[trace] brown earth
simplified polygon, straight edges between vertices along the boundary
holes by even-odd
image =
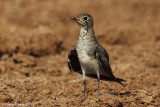
[[[73,0],[1,0],[0,3],[0,106],[13,106],[13,104],[28,104],[27,106],[39,106],[43,107],[60,106],[126,106],[160,106],[160,1],[156,0],[107,0],[103,1],[97,0]],[[83,85],[82,75],[69,71],[67,64],[67,55],[69,50],[74,48],[78,39],[79,28],[76,23],[72,22],[70,18],[80,13],[90,13],[94,18],[94,25],[96,36],[101,45],[108,51],[113,72],[115,76],[127,80],[124,87],[114,82],[100,81],[100,89],[101,97],[95,98],[97,87],[97,82],[95,79],[87,78],[87,90],[86,94],[87,98],[84,100],[82,99]]]

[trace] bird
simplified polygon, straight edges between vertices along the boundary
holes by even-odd
[[[74,70],[73,71],[83,75],[83,82],[84,86],[83,97],[85,100],[86,80],[86,76],[96,79],[97,79],[98,86],[97,89],[97,93],[96,97],[98,97],[100,96],[99,91],[99,86],[100,80],[111,81],[117,82],[121,84],[121,85],[125,85],[122,82],[127,80],[125,80],[118,78],[117,78],[113,75],[109,60],[109,56],[106,50],[97,42],[94,31],[93,24],[93,19],[91,15],[86,13],[83,13],[71,18],[71,20],[75,21],[79,26],[80,27],[80,31],[76,47],[75,48],[75,49],[69,51],[68,54],[68,66],[70,70]]]

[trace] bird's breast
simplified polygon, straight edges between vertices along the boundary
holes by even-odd
[[[83,70],[84,69],[86,73],[86,74],[90,74],[97,75],[97,72],[99,72],[99,74],[103,76],[109,77],[111,76],[107,74],[102,67],[99,66],[99,60],[94,57],[94,56],[87,54],[87,52],[83,51],[82,51],[78,53],[78,56],[80,64]]]
[[[93,59],[92,57],[88,55],[88,53],[84,51],[80,51],[78,54],[78,59],[79,57],[80,62],[85,63],[91,62]]]
[[[86,73],[92,74],[96,74],[95,70],[96,71],[99,71],[99,67],[98,60],[93,57],[95,56],[91,56],[89,55],[84,51],[82,51],[78,53],[79,63],[80,61],[81,67],[83,67],[85,69]]]

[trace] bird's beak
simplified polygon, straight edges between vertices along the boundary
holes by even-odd
[[[76,18],[74,17],[72,17],[71,20],[76,20]]]
[[[81,21],[79,18],[73,17],[70,19],[76,21]]]

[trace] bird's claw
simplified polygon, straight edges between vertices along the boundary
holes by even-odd
[[[101,95],[98,94],[94,97],[97,98]]]
[[[83,95],[83,99],[86,99],[85,95],[84,97]]]

